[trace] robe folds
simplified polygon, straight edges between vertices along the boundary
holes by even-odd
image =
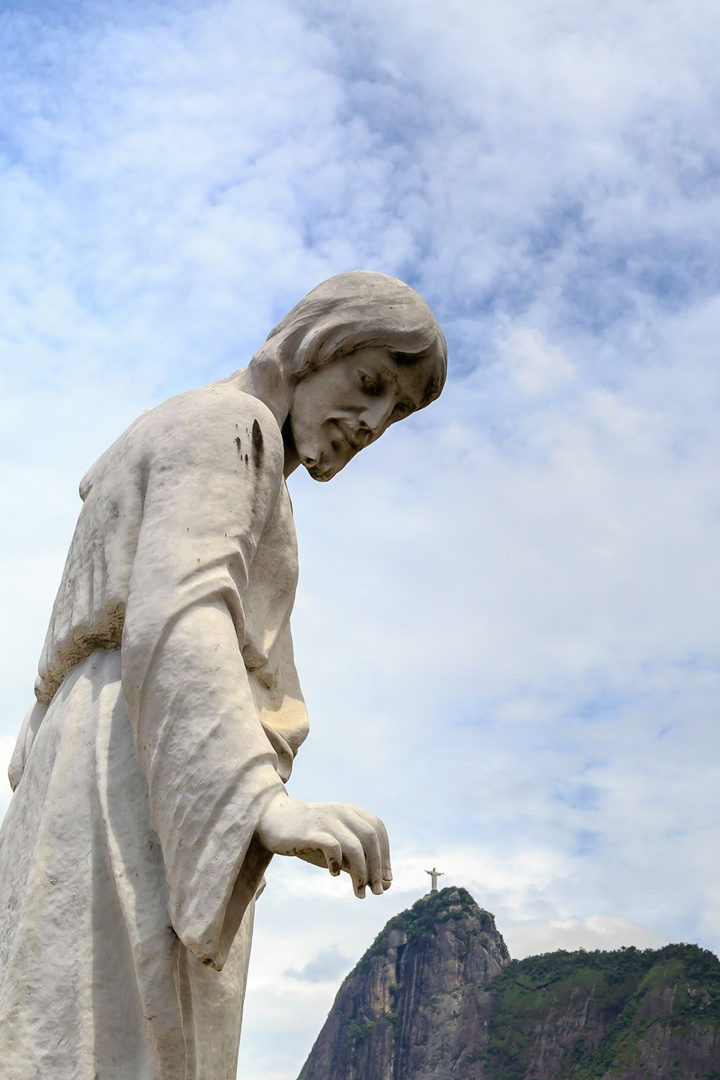
[[[283,477],[284,447],[277,423],[265,404],[243,391],[242,375],[172,399],[138,419],[97,462],[80,485],[84,503],[57,595],[39,668],[35,704],[25,719],[9,771],[14,794],[0,834],[0,1058],[3,1080],[234,1080],[255,898],[270,856],[254,836],[266,803],[284,790],[297,749],[307,734],[307,717],[295,670],[289,624],[297,580],[297,550],[290,501]]]

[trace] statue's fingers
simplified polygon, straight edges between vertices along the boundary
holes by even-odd
[[[328,833],[320,834],[314,839],[313,843],[317,850],[322,853],[328,869],[333,876],[338,876],[343,868],[343,847],[338,839]]]
[[[379,827],[377,831],[381,861],[381,877],[383,890],[388,890],[392,881],[392,875],[390,851],[389,840],[386,828],[383,822],[379,819]]]
[[[319,867],[323,869],[328,869],[328,864],[327,859],[324,853],[319,849],[314,849],[310,850],[297,851],[297,857],[311,864]]]
[[[382,886],[382,890],[388,889],[392,881],[392,875],[389,840],[386,828],[382,820],[370,812],[359,807],[354,807],[355,812],[372,826],[377,836],[380,851],[381,869],[379,876]]]
[[[383,893],[382,878],[382,864],[379,839],[376,825],[370,823],[365,815],[355,814],[351,823],[351,827],[362,843],[366,862],[367,882],[373,893],[379,895]],[[379,824],[379,819],[374,820]]]
[[[352,878],[355,895],[359,898],[364,898],[367,881],[367,867],[364,849],[360,840],[349,828],[343,827],[338,834],[342,847],[344,864]]]

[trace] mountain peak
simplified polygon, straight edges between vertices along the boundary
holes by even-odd
[[[509,953],[490,913],[480,908],[465,888],[448,887],[423,897],[410,908],[391,919],[343,983],[326,1022],[301,1073],[300,1080],[385,1080],[389,1077],[411,1075],[446,1078],[448,1055],[459,1064],[484,1050],[486,1022],[491,1010],[491,995],[483,988],[510,963]],[[466,1036],[475,1030],[480,1041]]]
[[[480,908],[464,888],[449,887],[427,895],[390,920],[343,984],[298,1080],[607,1080],[611,1076],[619,1080],[720,1080],[720,962],[715,955],[694,945],[669,945],[657,950],[558,951],[511,962],[492,915]]]
[[[364,969],[373,957],[387,952],[388,948],[411,945],[427,935],[438,935],[446,923],[463,924],[463,930],[482,936],[482,944],[496,960],[498,971],[493,971],[491,977],[504,967],[510,960],[504,941],[496,928],[494,916],[479,906],[469,892],[464,887],[452,886],[425,895],[409,908],[390,919],[376,939],[347,978],[346,982],[353,978],[360,969]],[[460,932],[462,927],[454,924],[454,929]]]

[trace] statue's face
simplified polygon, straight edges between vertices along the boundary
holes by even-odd
[[[299,460],[315,480],[327,481],[343,468],[359,451],[381,436],[389,425],[421,407],[428,379],[427,365],[423,363],[397,365],[385,349],[367,346],[309,373],[294,387],[288,421]]]

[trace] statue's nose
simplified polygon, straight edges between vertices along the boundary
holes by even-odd
[[[393,404],[385,399],[376,399],[364,410],[361,418],[361,423],[366,430],[373,435],[375,435],[382,430],[392,410]]]

